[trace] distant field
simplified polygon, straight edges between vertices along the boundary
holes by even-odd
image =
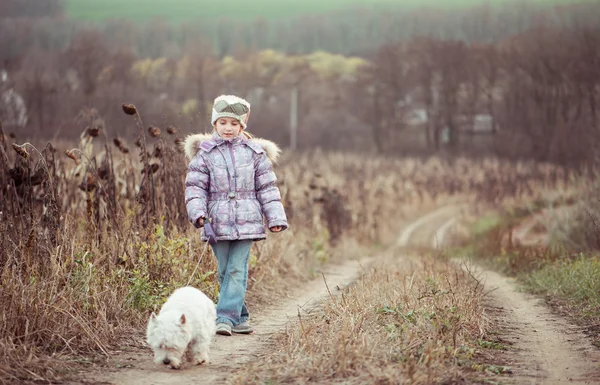
[[[345,7],[353,1],[343,0],[305,0],[301,1],[283,0],[231,0],[227,1],[211,0],[91,0],[67,0],[67,15],[73,18],[97,21],[117,17],[139,21],[159,16],[175,22],[207,17],[209,18],[225,16],[242,19],[252,19],[261,16],[267,19],[291,17],[298,14],[321,13]],[[393,4],[398,2],[393,0],[372,0],[376,4]]]
[[[212,18],[224,16],[239,19],[253,19],[261,16],[267,19],[284,18],[302,14],[314,14],[351,7],[355,5],[381,6],[400,5],[431,5],[447,7],[456,7],[473,5],[484,1],[482,0],[355,0],[233,0],[226,1],[210,0],[66,0],[68,16],[73,18],[94,21],[101,21],[110,18],[124,18],[135,21],[142,21],[157,17],[163,17],[169,21],[176,23],[192,19],[205,18]],[[567,2],[558,0],[548,0],[543,3]],[[496,4],[506,2],[506,0],[491,0]],[[537,2],[542,0],[531,0]]]

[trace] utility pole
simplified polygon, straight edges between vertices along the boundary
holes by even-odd
[[[290,146],[292,151],[297,150],[297,138],[298,116],[298,89],[297,85],[294,85],[291,90],[290,101]]]

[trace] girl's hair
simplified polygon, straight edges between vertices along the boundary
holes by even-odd
[[[244,129],[241,130],[240,134],[245,136],[247,140],[248,139],[254,139],[255,137],[254,135]],[[213,130],[216,131],[216,127],[213,127]]]
[[[242,130],[241,134],[245,136],[247,140],[248,139],[253,139],[254,137],[254,135],[253,135],[249,132],[245,130]]]

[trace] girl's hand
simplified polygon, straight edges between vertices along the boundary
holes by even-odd
[[[270,228],[270,231],[274,232],[276,232],[274,233],[279,232],[283,230],[283,226],[274,226]]]

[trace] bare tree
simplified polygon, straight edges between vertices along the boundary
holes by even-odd
[[[73,68],[77,73],[81,85],[81,89],[85,97],[90,97],[96,90],[99,75],[103,68],[108,65],[109,53],[109,49],[107,43],[99,33],[95,31],[85,31],[78,36],[67,49],[63,56],[63,65],[67,68]]]

